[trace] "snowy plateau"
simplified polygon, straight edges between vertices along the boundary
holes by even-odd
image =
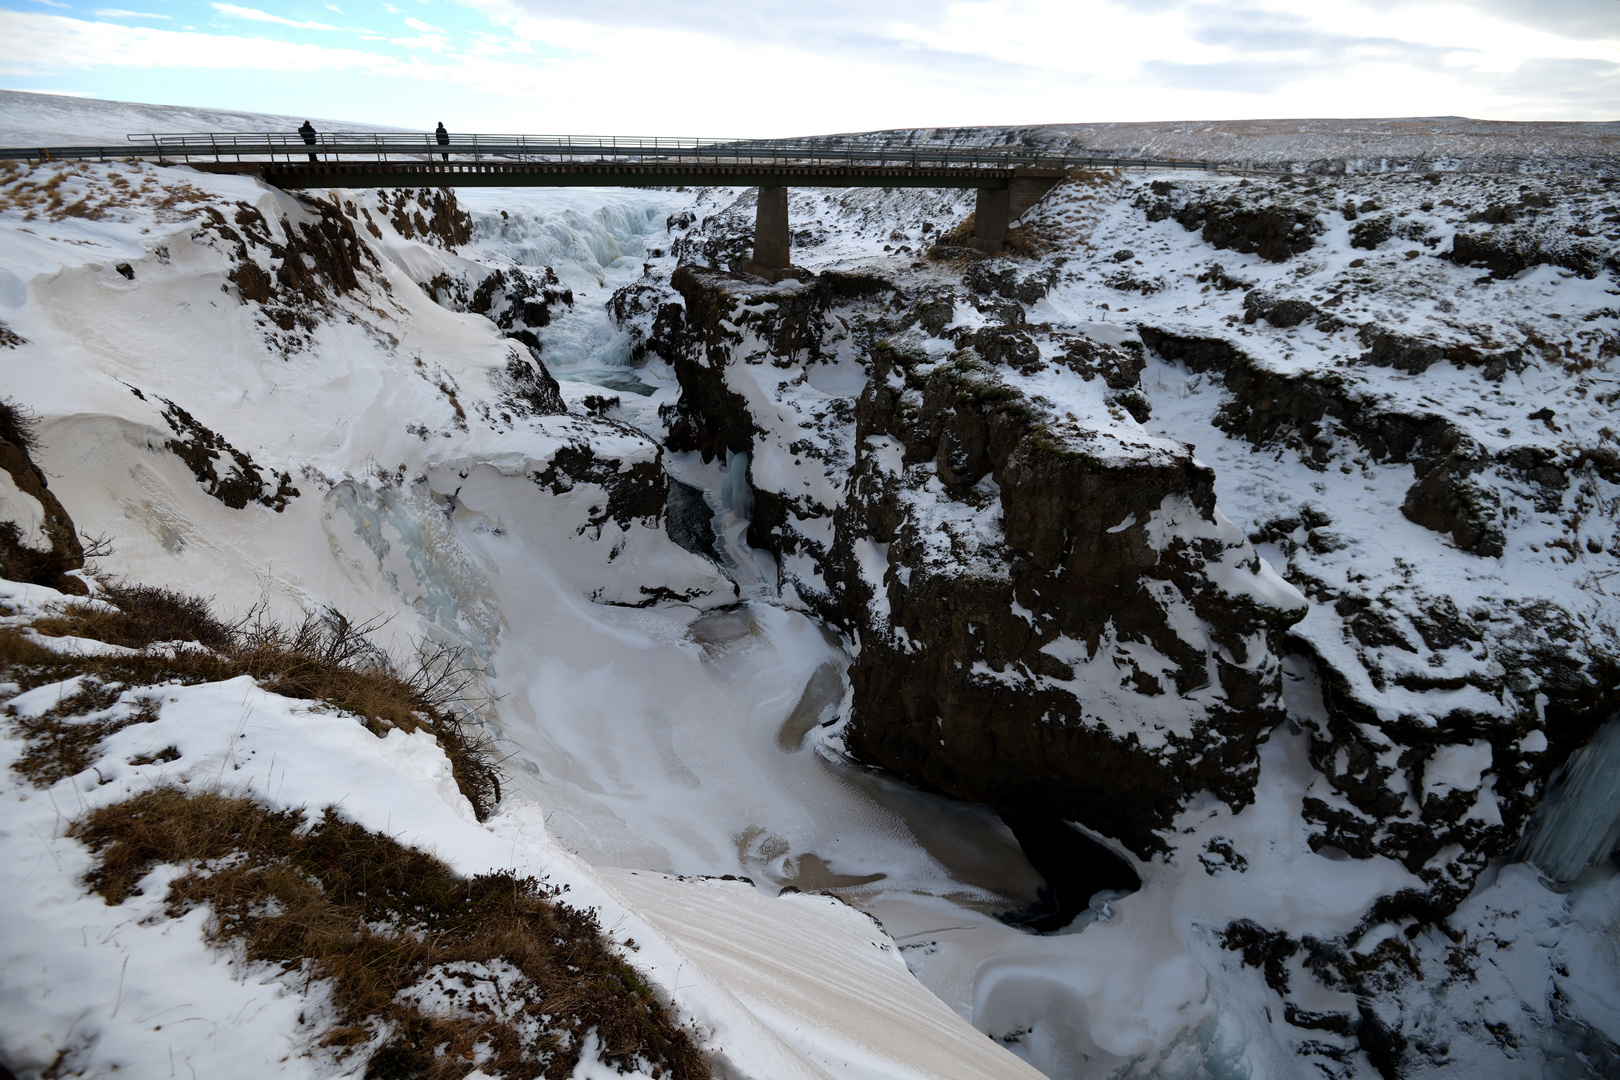
[[[607,957],[687,1034],[707,1075],[732,1079],[1620,1077],[1620,173],[1608,125],[1527,125],[1513,146],[1471,121],[1401,121],[1363,135],[1317,121],[1293,125],[948,132],[1255,162],[1251,171],[1073,171],[1015,223],[1002,255],[967,248],[972,192],[792,189],[793,278],[771,286],[746,275],[756,200],[752,189],[281,191],[255,179],[138,162],[15,165],[0,173],[0,397],[32,426],[0,439],[0,536],[18,580],[0,581],[0,645],[91,672],[224,650],[199,638],[130,646],[61,628],[109,621],[133,585],[207,598],[223,622],[348,617],[401,666],[419,654],[454,661],[458,724],[498,760],[498,788],[471,794],[454,743],[413,722],[379,726],[265,676],[120,682],[8,660],[0,676],[0,1068],[18,1076],[502,1076],[495,1045],[410,1047],[426,1067],[383,1066],[388,1024],[339,1029],[341,983],[232,944],[222,906],[171,899],[248,856],[150,862],[114,897],[90,821],[169,793],[255,805],[302,844],[349,826],[434,856],[458,879],[533,878],[598,923]],[[0,144],[102,141],[141,129],[287,128],[281,119],[4,93]],[[561,1010],[500,960],[427,969],[390,1006],[439,1017],[510,1016],[535,1039]],[[659,1063],[614,1050],[605,1029],[577,1032],[511,1076],[660,1076]],[[41,732],[78,755],[43,768]]]

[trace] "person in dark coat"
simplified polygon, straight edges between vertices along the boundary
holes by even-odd
[[[298,130],[303,142],[311,147],[317,143],[317,132],[311,123],[306,119]],[[309,155],[309,162],[318,162],[318,155],[312,151]]]
[[[442,147],[448,147],[450,140],[449,134],[441,120],[437,126],[435,133],[436,142]],[[444,161],[448,162],[448,152],[441,154]]]

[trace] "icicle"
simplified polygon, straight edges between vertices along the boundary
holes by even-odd
[[[748,479],[749,454],[745,452],[733,454],[728,448],[726,452],[726,476],[722,488],[722,505],[733,512],[738,520],[746,521],[751,520],[753,505],[753,495]]]
[[[1574,753],[1553,779],[1521,842],[1518,854],[1555,881],[1566,882],[1575,879],[1586,866],[1602,860],[1620,844],[1620,716],[1606,722],[1587,745]]]

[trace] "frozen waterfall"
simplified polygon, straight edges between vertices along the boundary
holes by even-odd
[[[726,450],[726,474],[722,489],[722,505],[731,510],[739,521],[751,520],[753,505],[753,496],[747,473],[749,462],[748,452],[736,453]]]
[[[1562,882],[1574,880],[1586,866],[1602,860],[1620,844],[1620,715],[1607,720],[1587,745],[1574,753],[1553,780],[1521,843],[1519,854],[1550,878]]]

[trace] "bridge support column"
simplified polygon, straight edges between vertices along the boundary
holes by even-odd
[[[1034,174],[1015,175],[1009,182],[1009,221],[1015,221],[1042,199],[1062,179],[1061,174],[1038,175]]]
[[[1000,251],[1009,226],[1045,196],[1062,178],[1062,174],[1056,171],[1030,172],[1012,176],[1004,189],[979,189],[977,195],[974,235],[967,241],[971,246],[992,252]]]
[[[1010,207],[1009,188],[979,188],[977,192],[974,232],[972,238],[972,246],[991,251],[999,251],[1010,222]]]
[[[800,272],[790,265],[790,233],[788,219],[788,188],[780,186],[760,186],[758,196],[753,257],[742,264],[743,272],[764,278],[774,283],[783,279],[800,277]]]

